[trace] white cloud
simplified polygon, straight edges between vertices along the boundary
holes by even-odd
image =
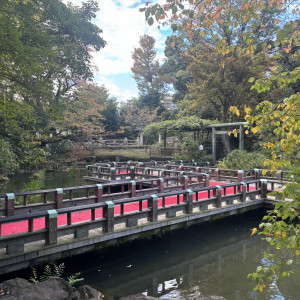
[[[99,5],[100,10],[97,14],[96,18],[93,22],[100,28],[103,30],[102,38],[107,42],[107,45],[97,53],[95,53],[93,61],[99,71],[96,72],[97,77],[101,76],[102,82],[110,91],[110,92],[116,96],[120,94],[123,99],[124,94],[130,94],[130,92],[119,88],[115,83],[113,83],[104,76],[107,76],[131,73],[132,60],[131,56],[134,48],[139,46],[139,37],[146,33],[154,37],[156,41],[156,47],[162,51],[163,51],[164,42],[166,37],[161,30],[160,32],[155,25],[149,27],[146,23],[144,13],[139,12],[139,8],[143,6],[140,0],[97,0]],[[160,53],[157,57],[161,60],[164,56]],[[77,4],[82,1],[76,0],[71,2]],[[137,6],[134,8],[131,6]]]

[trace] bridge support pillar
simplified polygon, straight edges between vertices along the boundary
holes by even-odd
[[[45,227],[49,230],[48,231],[46,234],[45,243],[47,245],[53,245],[57,244],[57,218],[58,214],[56,210],[54,209],[52,210],[47,210],[48,214],[45,221],[46,221]]]
[[[106,201],[107,207],[106,205],[103,209],[103,217],[106,219],[104,224],[103,231],[105,233],[115,232],[114,231],[114,203],[111,201]]]
[[[158,218],[158,196],[154,194],[153,194],[149,200],[148,201],[148,208],[152,209],[151,210],[150,212],[150,216],[148,217],[148,221],[153,222],[157,222]]]

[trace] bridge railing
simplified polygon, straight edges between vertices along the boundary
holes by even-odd
[[[28,213],[29,212],[61,208],[94,203],[118,199],[122,197],[133,197],[139,195],[151,194],[164,191],[179,190],[196,187],[203,187],[209,185],[209,178],[207,174],[197,174],[199,173],[166,178],[158,177],[134,180],[126,180],[112,181],[103,185],[99,184],[80,186],[52,189],[26,192],[3,194],[0,197],[6,199],[0,208],[0,216],[9,216]]]
[[[267,188],[267,180],[257,180],[250,182],[233,183],[222,186],[204,187],[160,193],[155,194],[90,204],[86,205],[64,208],[55,209],[39,212],[33,212],[26,214],[15,216],[9,216],[4,218],[0,218],[0,249],[6,249],[6,255],[24,252],[24,246],[29,243],[44,241],[44,245],[57,245],[59,238],[66,238],[59,244],[71,242],[66,237],[71,235],[71,240],[92,237],[101,234],[113,233],[118,224],[124,224],[125,228],[137,226],[160,221],[167,218],[173,218],[177,217],[179,213],[185,215],[191,215],[195,212],[199,213],[217,209],[253,200],[257,198],[262,199],[266,198]],[[23,225],[23,229],[16,234],[8,231],[8,227],[15,224]],[[43,249],[43,243],[38,243],[36,247]],[[78,213],[83,214],[78,219]],[[30,247],[35,247],[32,243]]]

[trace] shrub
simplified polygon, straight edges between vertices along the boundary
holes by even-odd
[[[100,151],[96,153],[96,160],[99,161],[107,160],[114,161],[135,160],[149,160],[150,158],[149,154],[143,150],[131,149],[129,150],[110,150]]]
[[[256,168],[264,168],[264,162],[267,158],[262,154],[258,152],[255,152],[249,153],[243,150],[234,150],[223,159],[218,165],[219,168],[230,169],[236,169],[244,170]]]

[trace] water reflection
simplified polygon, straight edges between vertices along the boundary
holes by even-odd
[[[105,299],[118,299],[122,296],[138,293],[142,293],[164,299],[193,299],[198,296],[205,295],[219,295],[231,300],[244,299],[258,300],[263,299],[297,299],[298,285],[297,281],[300,277],[300,267],[297,265],[295,277],[283,281],[278,284],[274,282],[270,289],[263,294],[252,291],[254,284],[251,280],[247,280],[247,275],[255,270],[268,246],[258,237],[250,237],[251,229],[260,221],[264,211],[257,211],[253,213],[248,213],[241,216],[227,218],[217,222],[207,223],[191,227],[149,240],[138,241],[112,248],[105,252],[78,256],[73,272],[81,270],[86,283],[95,287],[105,294]]]

